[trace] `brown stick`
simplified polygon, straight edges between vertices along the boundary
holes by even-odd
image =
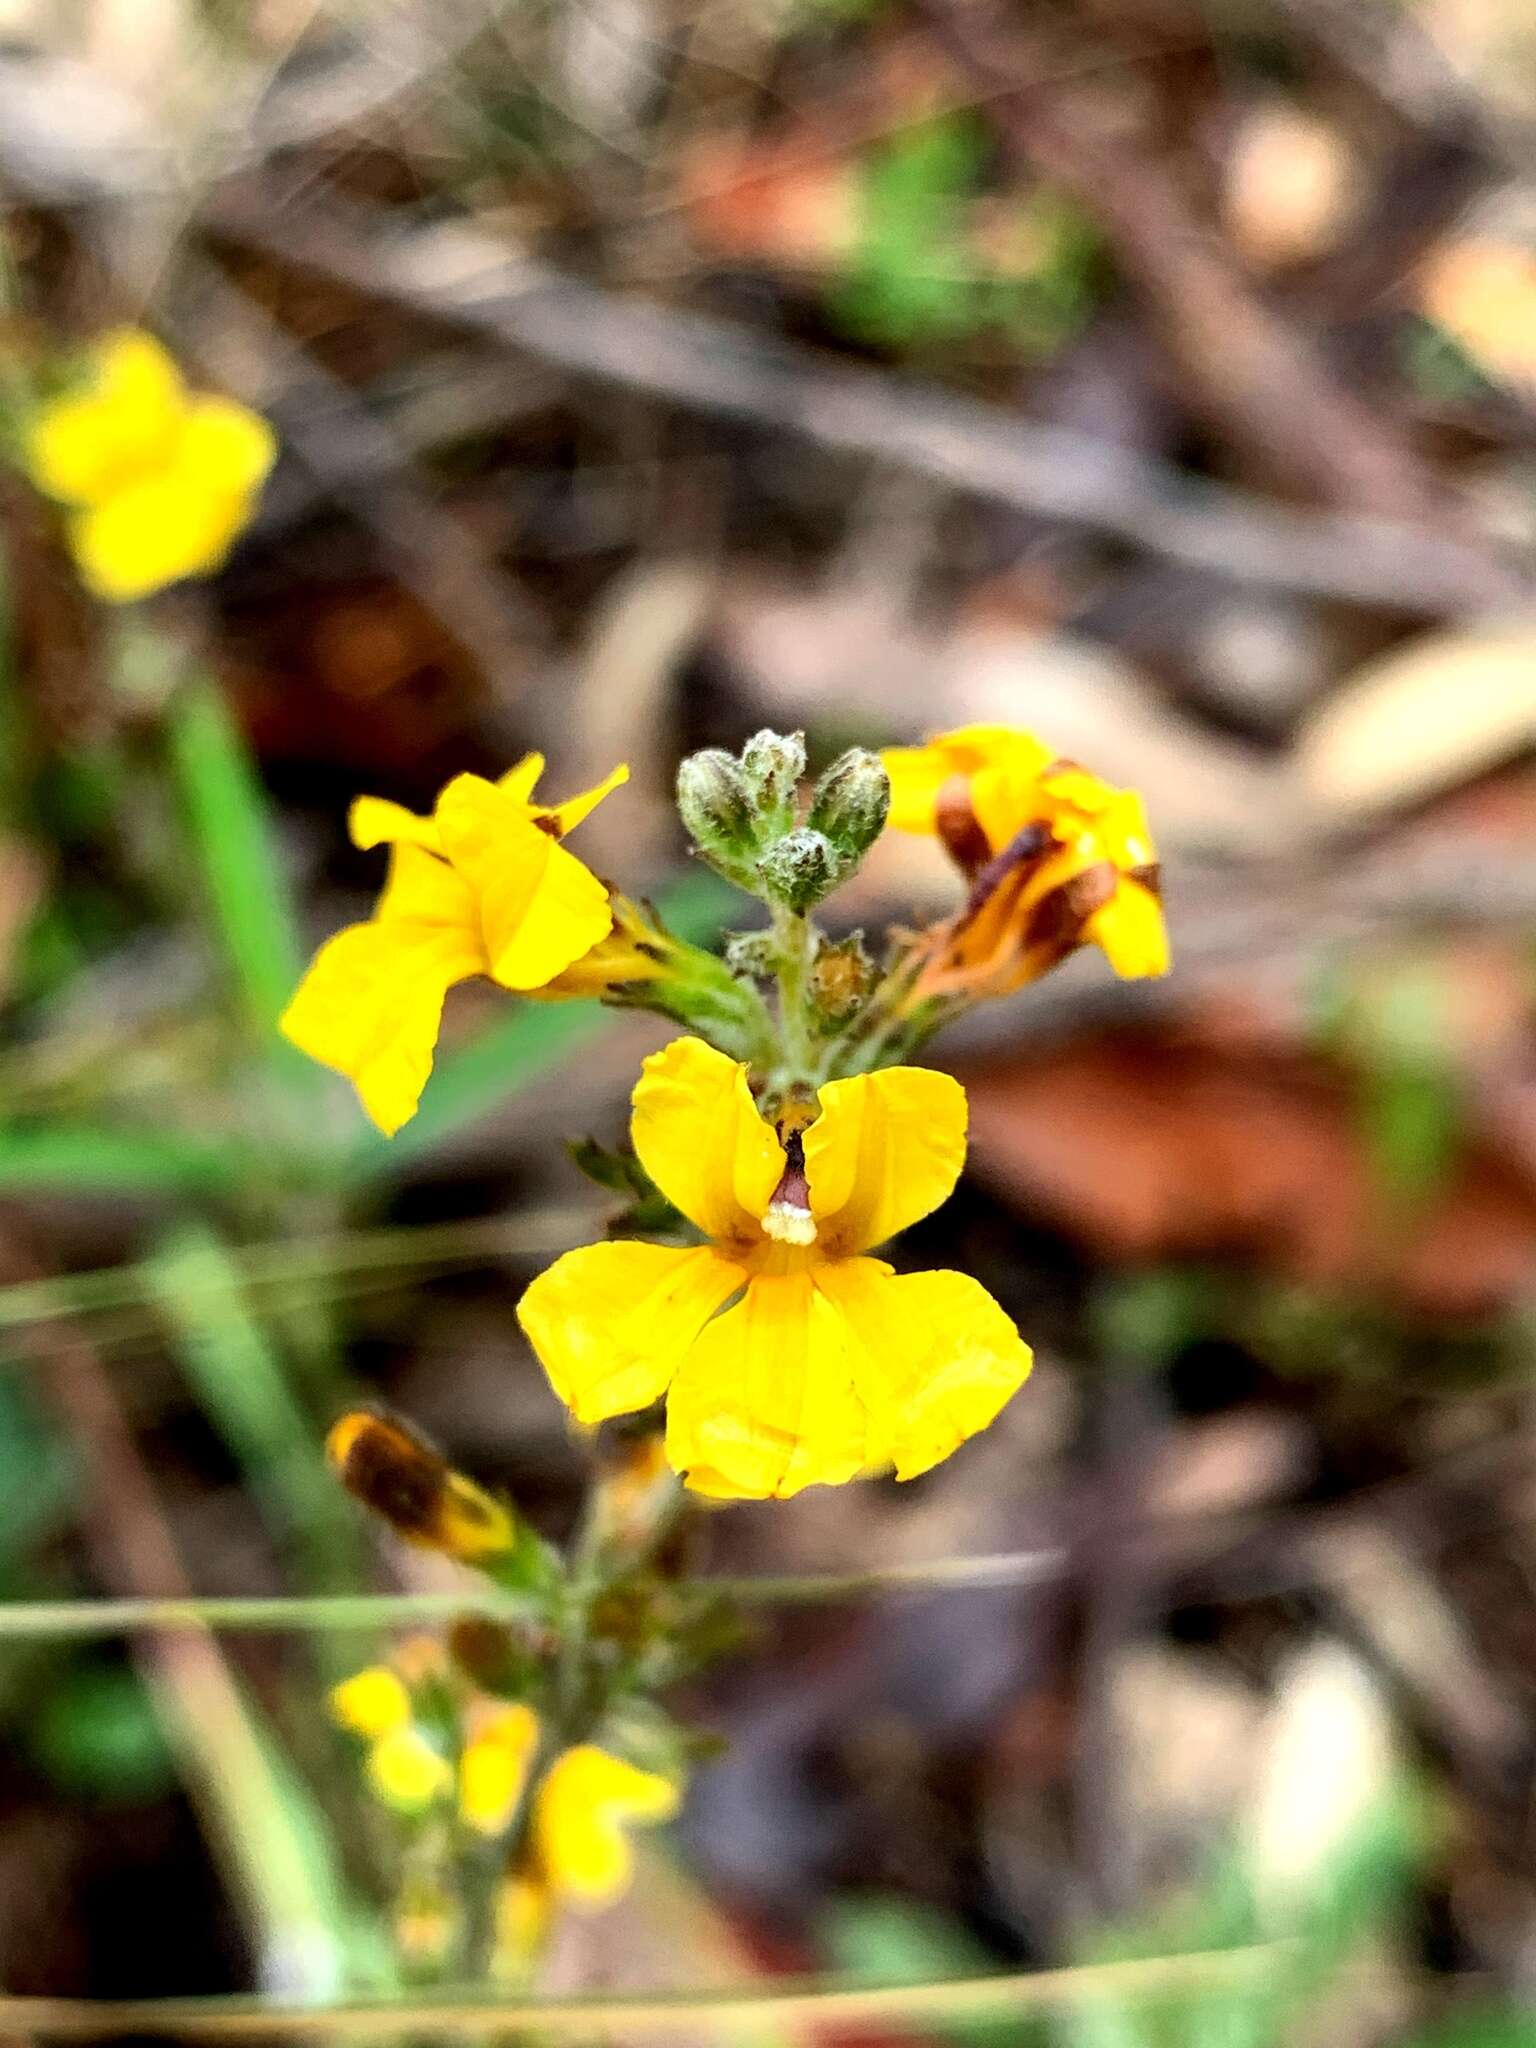
[[[1447,517],[1447,498],[1380,414],[1341,384],[1320,351],[1269,307],[1211,229],[1199,218],[1167,158],[1127,128],[1123,105],[1081,81],[1068,81],[1031,45],[1026,63],[1014,38],[1004,43],[979,22],[976,9],[947,0],[929,0],[924,10],[943,49],[985,96],[983,108],[1007,146],[1027,165],[1058,183],[1086,208],[1111,241],[1121,272],[1139,288],[1192,402],[1210,423],[1262,464],[1277,481],[1336,506],[1389,518],[1428,522]]]
[[[1527,576],[1493,549],[1448,537],[1428,526],[1304,511],[1205,482],[1118,446],[1036,423],[916,381],[832,363],[804,348],[775,345],[727,321],[614,294],[531,261],[461,223],[404,229],[382,212],[336,202],[296,207],[268,183],[224,186],[207,204],[204,221],[223,236],[410,310],[475,332],[578,376],[599,379],[704,413],[744,421],[840,453],[936,479],[951,488],[1131,542],[1149,551],[1234,578],[1424,616],[1452,615],[1517,601],[1531,589]]]

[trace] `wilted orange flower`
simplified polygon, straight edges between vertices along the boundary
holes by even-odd
[[[1097,945],[1123,979],[1162,975],[1170,965],[1156,858],[1142,800],[1061,759],[1035,735],[1007,727],[978,725],[935,736],[922,747],[889,749],[882,756],[891,779],[891,826],[940,837],[969,880],[969,895],[962,912],[922,937],[913,1000],[948,994],[979,996],[1005,994],[1039,977],[1081,944]]]

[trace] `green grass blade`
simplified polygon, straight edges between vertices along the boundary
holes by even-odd
[[[240,1157],[230,1144],[182,1133],[52,1123],[0,1129],[0,1190],[36,1191],[56,1188],[70,1191],[201,1197],[226,1194],[243,1179]]]
[[[183,1369],[207,1415],[245,1471],[271,1523],[294,1541],[311,1589],[343,1586],[359,1570],[357,1518],[325,1467],[320,1423],[305,1411],[265,1325],[252,1311],[237,1264],[228,1249],[202,1224],[186,1224],[166,1236],[146,1263],[146,1276],[172,1330]]]
[[[195,857],[200,868],[219,935],[250,1023],[260,1038],[266,1040],[296,984],[303,960],[296,924],[265,795],[245,741],[218,687],[199,677],[177,692],[166,715],[169,753]]]

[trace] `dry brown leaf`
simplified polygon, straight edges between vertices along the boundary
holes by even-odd
[[[1425,635],[1361,667],[1303,726],[1293,756],[1293,771],[1302,801],[1327,822],[1344,825],[1368,821],[1391,808],[1418,802],[1497,766],[1536,745],[1536,617],[1517,616],[1473,627]]]
[[[1483,1149],[1470,1150],[1407,1231],[1394,1233],[1383,1214],[1351,1101],[1337,1078],[1312,1061],[1223,1056],[1208,1045],[1116,1036],[1078,1044],[1047,1055],[962,1072],[971,1102],[971,1162],[982,1179],[1117,1260],[1232,1254],[1307,1285],[1374,1290],[1425,1314],[1476,1314],[1509,1304],[1536,1279],[1536,1194],[1520,1171]]]

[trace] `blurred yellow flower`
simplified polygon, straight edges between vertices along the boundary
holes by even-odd
[[[412,1717],[411,1697],[400,1677],[387,1666],[377,1665],[365,1668],[334,1687],[330,1694],[330,1706],[333,1717],[343,1727],[366,1738],[374,1739],[409,1725]]]
[[[525,1291],[518,1316],[556,1391],[581,1422],[591,1424],[668,1396],[666,1455],[694,1491],[721,1498],[788,1497],[811,1483],[844,1483],[871,1465],[892,1463],[902,1479],[926,1471],[991,1421],[1028,1374],[1032,1356],[1010,1320],[974,1278],[948,1271],[901,1275],[864,1253],[933,1210],[951,1193],[965,1158],[966,1100],[958,1082],[934,1071],[898,1068],[823,1084],[818,1100],[771,1126],[758,1112],[747,1086],[747,1068],[689,1036],[648,1058],[633,1097],[632,1139],[640,1162],[660,1189],[710,1240],[689,1250],[621,1240],[567,1252]]]
[[[532,1851],[539,1886],[553,1899],[580,1907],[600,1906],[618,1898],[633,1878],[633,1852],[627,1832],[632,1826],[667,1821],[678,1811],[679,1791],[669,1778],[643,1770],[590,1743],[565,1750],[552,1765],[533,1797]]]
[[[948,993],[1004,994],[1037,978],[1081,944],[1096,944],[1123,979],[1162,975],[1170,964],[1156,856],[1140,795],[1111,786],[1055,753],[1034,735],[1006,727],[977,725],[934,736],[924,747],[889,749],[882,755],[893,785],[890,824],[897,829],[940,836],[971,882],[966,908],[926,938],[926,962],[914,988],[915,999]]]
[[[1490,379],[1518,386],[1527,395],[1536,390],[1536,252],[1522,243],[1469,234],[1443,242],[1430,253],[1418,273],[1418,297],[1425,316],[1451,335]]]
[[[454,1772],[448,1760],[418,1728],[410,1725],[385,1733],[369,1747],[366,1765],[368,1779],[377,1797],[396,1810],[408,1814],[420,1813],[453,1790]]]
[[[518,1805],[539,1738],[539,1723],[536,1714],[526,1704],[516,1703],[494,1708],[481,1718],[460,1756],[458,1790],[460,1820],[472,1831],[491,1837],[501,1834],[510,1823]]]
[[[83,387],[40,408],[26,432],[25,460],[36,488],[69,508],[68,538],[82,578],[92,593],[109,602],[130,602],[173,582],[216,571],[251,512],[278,450],[275,437],[266,420],[224,395],[189,393],[177,365],[154,337],[137,329],[118,329],[103,336],[89,353]]]
[[[531,795],[545,762],[531,753],[496,783],[465,773],[446,785],[428,818],[380,798],[362,797],[353,804],[349,822],[354,843],[365,849],[388,844],[391,859],[385,887],[371,920],[344,929],[321,948],[280,1023],[285,1035],[310,1056],[348,1076],[377,1127],[391,1136],[414,1114],[431,1068],[446,992],[455,983],[481,974],[519,993],[538,991],[605,939],[614,925],[608,890],[560,841],[628,776],[622,765],[597,786],[557,806],[535,805]]]

